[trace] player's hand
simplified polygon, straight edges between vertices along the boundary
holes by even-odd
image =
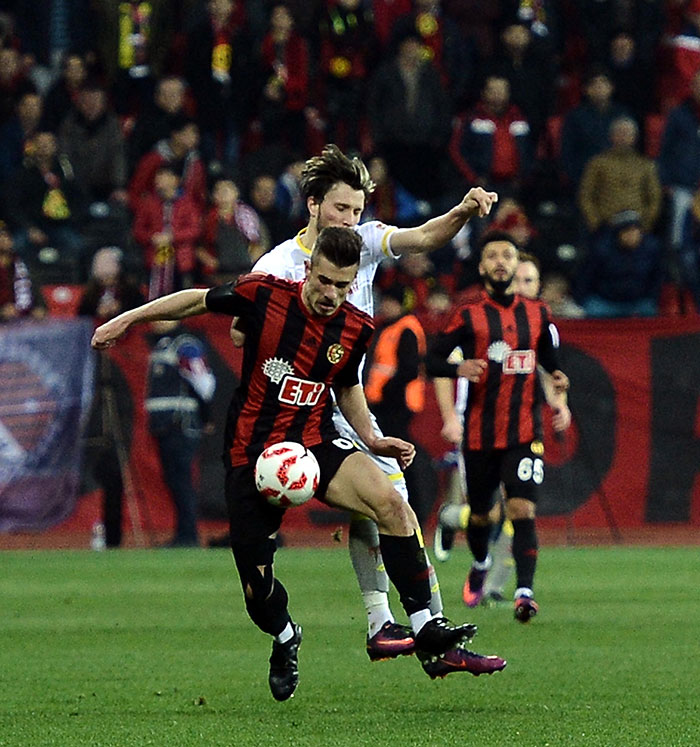
[[[383,437],[375,440],[371,448],[372,452],[377,455],[394,458],[398,461],[402,469],[406,469],[413,462],[416,451],[415,446],[411,443],[399,438],[393,437]]]
[[[475,216],[482,217],[489,215],[493,206],[498,200],[498,195],[494,192],[488,192],[481,187],[473,187],[467,193],[462,201],[462,205],[465,209],[467,214],[467,219]]]
[[[471,382],[478,383],[486,370],[488,365],[486,361],[482,359],[467,359],[460,363],[457,369],[458,376],[466,378]]]
[[[463,425],[459,418],[456,416],[445,422],[442,428],[441,433],[442,438],[453,444],[458,445],[462,442],[463,434]]]
[[[113,346],[117,340],[128,330],[129,323],[118,316],[96,328],[91,341],[91,346],[96,349],[104,349]]]
[[[233,317],[230,329],[230,336],[235,347],[239,348],[243,347],[246,337],[245,333],[236,327],[240,318],[238,317]]]
[[[554,409],[552,419],[552,425],[555,432],[560,433],[568,429],[571,423],[571,412],[567,405],[563,405]]]
[[[551,373],[552,386],[556,394],[563,394],[569,389],[570,383],[568,376],[559,370],[556,370]]]

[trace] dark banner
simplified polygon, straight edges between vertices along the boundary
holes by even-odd
[[[86,320],[27,322],[0,326],[0,531],[41,530],[54,525],[69,516],[74,508],[80,482],[81,433],[93,391],[94,357],[89,347],[92,325]]]

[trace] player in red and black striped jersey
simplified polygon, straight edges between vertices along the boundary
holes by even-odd
[[[538,382],[537,365],[542,366],[551,376],[555,392],[568,389],[568,378],[559,369],[558,356],[559,336],[545,303],[515,294],[512,286],[519,261],[518,250],[509,234],[491,231],[482,238],[480,272],[485,288],[482,296],[458,309],[447,328],[433,343],[426,362],[427,372],[436,377],[466,377],[470,383],[464,419],[463,449],[465,458],[467,492],[471,509],[467,539],[475,560],[468,578],[468,605],[477,605],[482,593],[483,581],[491,562],[488,552],[488,541],[491,528],[488,516],[495,490],[503,483],[506,497],[506,514],[514,527],[513,548],[517,579],[515,598],[515,618],[526,623],[538,610],[532,590],[538,549],[535,525],[535,510],[538,488],[544,477],[541,412],[542,392]],[[447,359],[455,348],[462,349],[464,360],[458,364],[447,363]]]
[[[273,573],[275,538],[286,509],[269,504],[255,490],[254,463],[265,446],[282,440],[298,440],[314,452],[322,469],[316,497],[331,505],[364,514],[378,522],[384,564],[411,622],[417,653],[426,672],[433,678],[456,670],[479,674],[503,669],[506,661],[469,652],[461,645],[475,633],[475,625],[456,626],[431,614],[427,559],[420,543],[417,517],[379,467],[348,440],[340,438],[332,423],[330,387],[343,413],[372,452],[397,459],[403,468],[410,464],[416,451],[412,443],[375,434],[357,371],[372,332],[371,318],[345,301],[359,266],[362,239],[352,229],[331,227],[320,232],[312,253],[303,283],[296,283],[260,275],[211,290],[188,290],[166,296],[119,316],[95,330],[93,347],[111,346],[133,323],[185,317],[213,310],[242,318],[246,332],[241,385],[231,404],[226,440],[229,465],[226,482],[232,548],[250,618],[262,630],[274,636],[269,682],[274,697],[282,701],[292,696],[299,680],[297,655],[302,629],[290,619],[287,591]]]

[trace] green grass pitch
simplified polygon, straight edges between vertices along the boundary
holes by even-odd
[[[275,703],[267,688],[269,640],[247,620],[231,557],[226,550],[87,552],[7,552],[0,555],[0,745],[31,747],[38,745],[84,745],[126,747],[133,745],[321,746],[546,745],[700,745],[700,567],[697,548],[544,548],[540,555],[537,584],[540,615],[526,627],[513,622],[511,609],[465,609],[459,596],[469,556],[461,546],[448,563],[438,567],[447,612],[455,621],[472,620],[481,627],[471,647],[483,653],[498,653],[510,661],[505,671],[489,677],[453,674],[443,680],[429,681],[413,657],[371,664],[364,651],[364,614],[346,549],[281,549],[276,567],[290,592],[292,613],[305,629],[300,655],[301,681],[295,697],[286,703]]]

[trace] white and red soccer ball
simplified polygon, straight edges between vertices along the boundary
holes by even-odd
[[[318,487],[320,475],[319,465],[314,454],[301,444],[296,442],[281,442],[267,447],[258,457],[255,468],[255,481],[257,490],[273,505],[286,508],[303,504],[313,496]]]

